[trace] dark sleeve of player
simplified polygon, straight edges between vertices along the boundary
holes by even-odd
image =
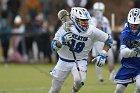
[[[126,34],[122,32],[122,34],[120,36],[120,45],[126,45],[129,49],[131,45],[131,38],[129,38],[128,34]]]

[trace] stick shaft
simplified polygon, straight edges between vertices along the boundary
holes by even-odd
[[[68,45],[70,48],[70,49],[72,52],[74,59],[78,72],[81,82],[82,85],[84,85],[84,82],[82,82],[82,76],[80,72],[80,70],[76,57],[75,53],[72,46],[68,43]]]

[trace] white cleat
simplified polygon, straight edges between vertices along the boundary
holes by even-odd
[[[99,83],[102,84],[104,84],[104,79],[99,79]]]
[[[77,93],[73,91],[73,88],[72,88],[70,93]]]
[[[113,71],[110,75],[109,79],[114,85],[115,83],[114,81],[116,73]]]

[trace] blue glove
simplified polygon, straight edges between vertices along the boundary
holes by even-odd
[[[60,41],[54,40],[53,40],[51,44],[52,50],[55,51],[59,50],[61,47],[61,45],[58,45],[58,42]]]
[[[96,65],[100,67],[102,67],[104,65],[107,58],[107,53],[104,49],[102,52],[102,53],[99,54],[96,58]]]
[[[70,40],[72,40],[72,37],[73,33],[72,32],[68,32],[62,36],[62,45],[67,45]]]

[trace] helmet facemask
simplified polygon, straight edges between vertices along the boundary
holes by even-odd
[[[105,7],[104,3],[100,2],[97,2],[93,4],[93,13],[95,14],[93,14],[97,20],[101,20],[103,16],[104,10],[105,12]]]
[[[74,24],[76,28],[79,32],[86,32],[88,30],[89,26],[89,22],[88,22],[91,18],[89,12],[84,8],[77,7],[73,7],[71,10],[70,16],[72,21],[73,21]]]
[[[133,34],[137,34],[139,32],[140,28],[140,24],[130,24],[129,22],[129,26],[131,30],[131,31]]]
[[[88,21],[88,19],[82,19],[76,18],[75,20],[78,27],[78,28],[84,32],[86,32],[89,26]]]
[[[103,11],[101,10],[95,10],[95,14],[94,14],[96,19],[99,20],[101,20],[103,16]]]

